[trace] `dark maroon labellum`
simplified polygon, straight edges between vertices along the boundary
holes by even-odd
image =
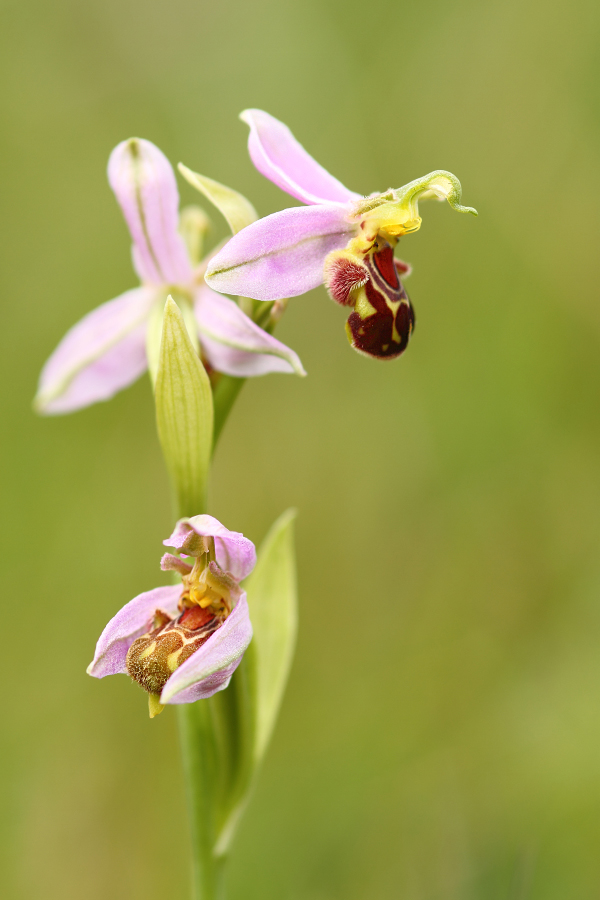
[[[369,272],[369,279],[364,286],[365,296],[373,311],[365,315],[355,310],[349,317],[347,327],[353,347],[360,352],[381,359],[392,359],[403,353],[407,346],[415,324],[415,316],[411,302],[399,278],[391,246],[385,245],[382,250],[368,255],[364,260]]]

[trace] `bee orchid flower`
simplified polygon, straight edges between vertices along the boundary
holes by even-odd
[[[132,383],[146,370],[151,349],[150,335],[158,333],[154,325],[162,312],[167,296],[171,294],[182,308],[191,337],[204,360],[216,371],[243,378],[274,372],[305,373],[296,354],[253,322],[234,301],[211,290],[204,282],[205,263],[197,263],[191,258],[184,238],[185,222],[180,223],[178,214],[179,198],[174,172],[164,154],[150,141],[134,138],[121,143],[112,151],[108,166],[108,178],[131,233],[133,264],[142,284],[91,311],[68,332],[43,368],[35,404],[38,411],[48,414],[67,413],[111,397]]]
[[[230,531],[209,514],[179,520],[173,533],[163,544],[178,550],[180,555],[166,553],[161,560],[161,569],[178,571],[182,582],[174,586],[159,587],[139,595],[124,606],[107,625],[98,641],[94,658],[87,671],[96,678],[117,674],[128,674],[148,693],[151,718],[161,712],[165,704],[189,703],[207,697],[226,688],[253,636],[246,596],[239,583],[249,575],[257,561],[254,544],[240,533]]]
[[[408,274],[410,267],[393,256],[399,238],[420,228],[418,199],[435,198],[448,201],[455,210],[477,214],[474,209],[460,205],[461,184],[453,174],[439,169],[402,187],[364,197],[347,189],[305,151],[285,125],[262,110],[250,109],[240,115],[250,128],[249,152],[254,165],[266,177],[307,206],[285,209],[247,226],[210,260],[206,273],[206,282],[217,291],[242,295],[265,301],[302,294],[324,282],[333,300],[352,309],[346,328],[351,345],[361,353],[384,360],[397,357],[405,350],[414,325],[414,311],[399,276]]]

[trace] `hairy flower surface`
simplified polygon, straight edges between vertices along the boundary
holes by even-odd
[[[455,210],[476,214],[475,210],[460,205],[461,187],[455,176],[441,169],[399,188],[365,197],[350,191],[314,160],[303,148],[284,124],[262,110],[246,110],[240,117],[250,126],[249,151],[256,168],[277,185],[308,206],[290,208],[266,217],[240,231],[209,263],[205,275],[207,283],[217,291],[242,295],[265,301],[302,294],[324,282],[333,300],[353,309],[346,326],[351,345],[360,352],[382,359],[395,358],[406,348],[414,323],[414,312],[399,276],[409,272],[409,266],[393,258],[394,247],[401,236],[418,230],[421,223],[417,201],[430,197],[447,200]]]
[[[178,571],[182,583],[175,586],[159,587],[139,595],[123,607],[107,625],[98,641],[94,658],[87,671],[98,679],[113,674],[129,674],[149,695],[150,716],[154,716],[167,704],[186,703],[209,697],[227,686],[253,636],[245,594],[239,582],[250,574],[257,560],[253,543],[241,534],[227,529],[211,515],[201,515],[179,520],[173,533],[163,544],[179,551],[180,556],[166,552],[161,561],[161,569]]]
[[[238,377],[258,376],[271,372],[305,372],[296,354],[253,322],[234,301],[211,290],[204,282],[205,262],[199,263],[190,257],[194,242],[194,216],[178,215],[179,198],[174,172],[164,154],[149,141],[136,138],[120,143],[110,155],[108,177],[131,233],[133,264],[142,284],[100,306],[87,315],[67,333],[42,370],[36,402],[38,411],[48,414],[67,413],[111,397],[135,381],[148,367],[147,341],[170,293],[183,309],[190,334],[206,362],[215,370]]]

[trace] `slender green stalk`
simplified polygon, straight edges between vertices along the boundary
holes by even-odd
[[[192,844],[192,900],[225,900],[224,877],[228,839],[242,810],[241,802],[251,774],[251,758],[253,738],[249,700],[249,684],[253,669],[249,661],[242,660],[227,689],[206,700],[181,705],[177,711]],[[222,375],[214,391],[214,437],[213,448],[245,379]],[[196,498],[179,496],[177,517],[202,514],[204,509],[192,508]]]
[[[216,445],[223,427],[239,393],[244,384],[246,379],[222,374],[215,387],[213,396],[214,402],[213,450]]]
[[[190,704],[182,704],[178,710],[179,725],[191,836],[192,854],[192,900],[221,900],[224,896],[224,858],[215,857],[214,848],[216,839],[214,816],[214,794],[218,776],[218,750],[214,738],[215,732],[212,721],[212,710],[209,700]]]
[[[256,725],[255,702],[257,665],[251,645],[232,677],[229,687],[208,699],[179,706],[178,717],[191,832],[193,900],[224,900],[225,892],[224,880],[226,855],[238,821],[244,810],[255,770]],[[177,487],[177,518],[205,513],[207,487],[211,452],[202,439],[212,429],[212,453],[245,379],[220,374],[213,384],[208,432],[203,429],[204,407],[196,395],[206,387],[208,380],[201,365],[199,371],[193,370],[194,378],[179,378],[181,398],[169,405],[170,394],[161,401],[167,412],[175,408],[175,424],[167,418],[163,430],[169,440],[161,438],[166,459],[169,464],[169,450],[175,447],[172,455],[179,467],[174,470]],[[166,362],[160,367],[157,383],[163,378],[171,393],[184,363],[191,367],[191,355],[183,323],[179,321],[177,307],[169,306],[179,369],[165,377]],[[209,453],[204,465],[193,465],[181,471],[181,459],[188,463],[190,440],[206,448]],[[195,393],[191,390],[190,382],[196,385]]]

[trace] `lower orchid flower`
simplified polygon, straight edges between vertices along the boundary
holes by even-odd
[[[406,349],[414,324],[414,310],[399,277],[411,271],[407,264],[394,259],[394,248],[401,236],[418,230],[421,224],[417,201],[427,198],[446,199],[455,210],[477,214],[474,209],[460,205],[461,184],[453,174],[439,169],[402,187],[362,197],[346,188],[306,152],[285,125],[262,110],[246,110],[240,117],[250,126],[249,153],[258,171],[307,206],[286,209],[255,222],[238,233],[209,263],[205,281],[217,291],[245,296],[264,301],[299,295],[324,282],[333,300],[353,310],[346,325],[350,342],[357,351],[381,359],[396,358]]]
[[[67,413],[111,397],[138,379],[157,355],[156,336],[160,337],[160,320],[167,296],[171,294],[182,309],[190,335],[205,361],[216,371],[243,378],[274,372],[305,373],[296,354],[252,321],[234,301],[211,290],[204,282],[205,262],[199,262],[195,252],[199,232],[206,228],[206,218],[199,209],[183,210],[181,223],[178,214],[179,197],[173,169],[163,153],[148,140],[131,139],[118,145],[111,153],[108,168],[109,182],[121,207],[133,240],[133,264],[140,278],[141,285],[100,306],[86,316],[68,332],[43,368],[35,404],[38,411],[48,414]],[[235,197],[241,207],[255,216],[252,206],[240,195],[211,181],[213,186]]]
[[[240,588],[240,581],[249,575],[257,561],[253,543],[241,534],[227,529],[211,515],[200,515],[179,520],[173,533],[163,544],[179,551],[180,555],[166,553],[161,560],[161,569],[179,572],[182,584],[156,588],[139,595],[124,606],[107,625],[98,641],[94,658],[87,671],[90,675],[99,678],[115,674],[128,674],[148,693],[150,717],[157,715],[166,704],[190,703],[208,697],[226,688],[252,638],[252,631],[245,592]]]

